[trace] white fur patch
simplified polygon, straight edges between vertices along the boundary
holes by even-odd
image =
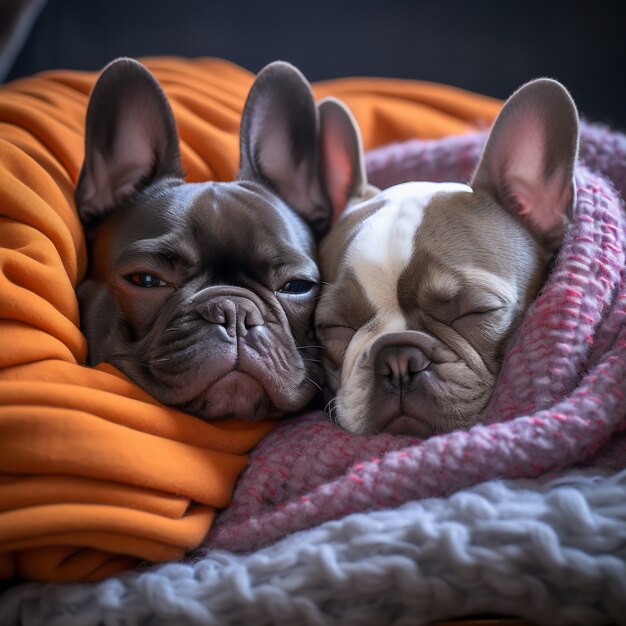
[[[426,208],[435,194],[443,192],[465,192],[472,193],[472,189],[466,185],[454,183],[411,182],[389,188],[374,198],[378,201],[383,200],[383,206],[366,220],[351,245],[346,257],[347,264],[352,268],[373,307],[378,313],[395,314],[399,308],[396,289],[399,276],[409,263],[413,253],[413,244],[416,232],[422,222]]]

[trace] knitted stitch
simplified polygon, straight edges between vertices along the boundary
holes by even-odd
[[[413,499],[444,495],[493,478],[531,477],[583,463],[613,438],[613,466],[626,467],[620,430],[626,425],[626,221],[622,201],[607,176],[613,176],[615,184],[625,184],[626,137],[610,130],[584,125],[581,140],[581,162],[576,171],[577,201],[570,226],[549,278],[525,318],[505,358],[491,400],[478,425],[466,432],[460,431],[424,440],[386,435],[357,436],[341,432],[319,411],[284,423],[261,442],[252,455],[229,508],[218,517],[205,546],[239,551],[253,550],[292,532],[355,512],[393,507]],[[467,180],[478,159],[485,137],[483,133],[432,141],[415,141],[376,150],[367,157],[370,176],[375,183],[409,179]],[[400,180],[394,174],[400,168]]]
[[[561,477],[511,481],[491,481],[448,497],[411,502],[398,508],[352,515],[288,537],[274,545],[246,556],[215,550],[196,563],[162,565],[141,573],[131,572],[97,584],[49,585],[29,583],[9,591],[0,601],[0,623],[4,626],[149,626],[179,625],[216,626],[255,624],[336,626],[392,624],[417,626],[435,620],[482,613],[517,615],[545,626],[596,626],[626,623],[626,471],[610,476],[572,471]]]

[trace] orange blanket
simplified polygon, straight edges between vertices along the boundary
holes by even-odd
[[[74,289],[86,270],[85,242],[73,203],[73,190],[82,160],[85,108],[96,74],[57,70],[0,87],[0,577],[50,581],[97,580],[134,565],[140,560],[159,561],[176,559],[203,539],[217,508],[227,506],[236,480],[245,465],[247,452],[272,428],[272,423],[250,424],[239,422],[206,423],[161,405],[109,365],[85,368],[87,345],[79,329],[78,309]],[[254,75],[221,59],[153,58],[145,61],[170,98],[180,132],[182,161],[190,180],[232,180],[238,168],[239,118]],[[441,85],[386,79],[341,79],[314,85],[315,97],[339,96],[351,107],[362,129],[366,149],[411,137],[434,138],[490,125],[500,107],[500,102]]]

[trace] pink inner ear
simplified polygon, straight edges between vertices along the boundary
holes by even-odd
[[[511,181],[508,188],[516,201],[519,215],[529,218],[540,231],[548,234],[563,227],[564,217],[572,203],[572,186],[567,184],[563,171],[556,171],[549,180],[544,180],[541,186],[529,187],[525,182],[517,181]]]
[[[304,158],[298,163],[294,161],[287,129],[276,118],[269,115],[257,115],[252,119],[250,135],[255,139],[253,150],[264,175],[277,187],[282,198],[293,207],[304,207],[310,201],[311,191],[311,184],[310,163],[308,158]]]
[[[306,159],[298,164],[294,161],[288,128],[284,120],[272,114],[272,110],[268,108],[268,103],[261,101],[251,117],[249,133],[252,143],[253,158],[257,161],[266,177],[279,187],[284,198],[293,205],[298,206],[306,196],[307,192],[305,185],[308,181],[304,173],[306,169]]]
[[[260,163],[264,173],[273,181],[283,181],[290,167],[290,157],[288,140],[279,121],[267,112],[267,107],[259,105],[252,116],[249,133],[253,141],[252,149],[255,154],[254,156]]]
[[[99,152],[95,153],[93,157],[93,182],[94,186],[89,203],[102,209],[112,206],[132,194],[144,176],[151,170],[155,156],[152,148],[143,137],[128,135],[119,140],[115,148],[116,159],[106,163]]]
[[[543,121],[538,116],[536,110],[531,109],[521,114],[499,129],[494,139],[493,148],[488,156],[490,177],[497,188],[503,190],[511,202],[509,209],[524,217],[545,236],[552,237],[563,231],[566,215],[572,203],[572,184],[567,178],[565,167],[558,167],[551,173],[547,172],[546,154],[548,138]]]
[[[140,107],[142,117],[130,115],[120,121],[110,155],[105,158],[101,151],[94,148],[91,153],[89,174],[84,180],[81,200],[83,215],[97,215],[119,203],[134,192],[141,181],[150,171],[155,161],[155,145],[166,139],[159,136],[162,132],[157,115],[148,107]]]
[[[328,120],[327,131],[323,133],[322,143],[323,163],[323,176],[333,207],[333,211],[336,215],[344,209],[349,199],[350,188],[354,173],[352,160],[346,146],[350,143],[350,138],[346,137],[341,124],[336,123],[332,118]]]
[[[324,153],[324,176],[333,207],[333,212],[338,213],[344,209],[348,201],[348,192],[352,175],[352,169],[351,160],[340,142],[336,141],[334,137],[325,138],[323,147]]]

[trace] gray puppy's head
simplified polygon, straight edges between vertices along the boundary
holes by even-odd
[[[90,364],[108,361],[159,400],[206,419],[230,417],[261,419],[299,410],[313,398],[323,377],[316,348],[311,340],[311,322],[320,280],[316,259],[316,238],[328,229],[331,207],[319,164],[319,119],[310,86],[297,69],[278,61],[260,72],[249,93],[241,123],[241,160],[238,180],[231,182],[186,183],[182,178],[178,134],[169,102],[158,83],[144,65],[126,58],[111,63],[103,72],[92,91],[87,114],[85,159],[76,189],[76,205],[89,237],[90,263],[88,276],[78,289],[82,326],[88,340]]]
[[[382,191],[368,187],[362,173],[362,155],[343,159],[356,175],[345,174],[352,183],[348,208],[321,245],[320,260],[324,284],[316,315],[317,334],[324,347],[328,384],[336,396],[331,413],[341,427],[354,433],[390,432],[415,434],[424,437],[474,425],[490,398],[506,348],[543,281],[550,258],[561,243],[570,210],[575,200],[574,171],[578,145],[578,115],[568,92],[556,81],[541,79],[525,85],[509,99],[496,120],[475,173],[469,184],[417,182],[398,185]],[[337,103],[321,104],[322,119],[332,118],[344,128],[345,144],[338,143],[336,148],[351,156],[359,145],[358,131],[349,113]]]

